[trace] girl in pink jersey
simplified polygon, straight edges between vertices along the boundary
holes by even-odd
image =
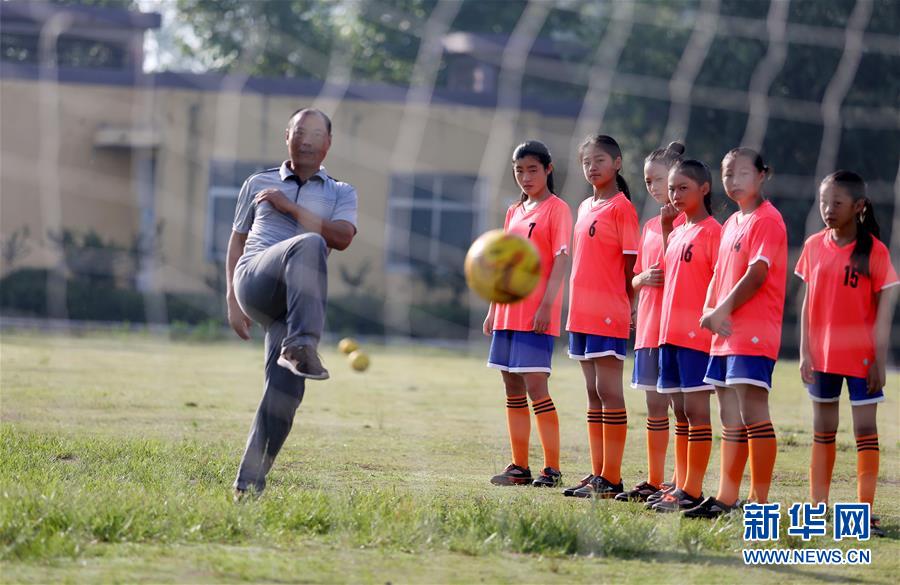
[[[639,228],[637,213],[631,202],[627,184],[619,172],[622,164],[621,150],[615,140],[605,135],[595,135],[588,138],[579,149],[584,175],[594,192],[579,206],[573,241],[573,268],[570,283],[569,317],[567,327],[570,333],[569,355],[580,362],[585,379],[588,398],[588,422],[592,467],[592,473],[579,484],[564,491],[567,496],[611,498],[622,492],[621,464],[625,443],[627,419],[623,394],[622,373],[631,322],[633,294],[633,268],[638,250]]]
[[[801,319],[801,376],[812,400],[814,436],[810,469],[810,496],[813,503],[827,502],[835,459],[841,388],[846,377],[857,448],[857,501],[873,505],[880,458],[876,414],[877,404],[884,400],[885,367],[898,280],[887,248],[878,238],[880,232],[862,177],[855,173],[841,170],[826,177],[819,188],[819,210],[827,228],[807,239],[795,272],[806,284]],[[877,520],[871,516],[871,533],[884,536]]]
[[[632,284],[637,300],[637,315],[635,327],[634,364],[631,387],[643,391],[646,398],[647,410],[646,428],[648,471],[647,479],[628,491],[616,496],[617,501],[645,501],[674,486],[676,482],[667,483],[663,481],[666,453],[669,441],[669,428],[668,409],[673,397],[680,399],[680,395],[667,395],[657,392],[657,382],[659,375],[659,325],[663,292],[663,272],[662,268],[663,238],[659,214],[646,221],[642,229]],[[656,149],[646,157],[644,165],[645,184],[649,195],[662,207],[668,204],[668,177],[670,168],[680,161],[686,147],[678,142],[672,142],[667,147]],[[676,415],[676,445],[675,476],[685,473],[680,467],[686,468],[687,432],[688,424],[679,401],[672,405]],[[684,216],[680,213],[675,220],[678,226],[684,222]]]
[[[560,446],[558,416],[548,388],[554,339],[560,332],[563,283],[570,264],[568,255],[572,228],[572,217],[568,204],[554,194],[551,153],[543,143],[533,140],[519,145],[514,151],[512,159],[514,177],[521,191],[521,200],[508,209],[504,225],[505,231],[527,238],[537,249],[541,258],[542,277],[538,285],[527,298],[513,304],[492,303],[483,326],[484,334],[492,337],[488,366],[500,370],[506,391],[508,428],[513,461],[503,472],[490,479],[494,485],[532,485],[540,487],[557,487],[561,479],[559,459]],[[540,476],[533,480],[528,463],[530,428],[528,397],[533,409],[544,454],[544,466]]]
[[[729,512],[737,506],[742,475],[749,456],[751,484],[750,501],[767,503],[777,448],[775,434],[769,414],[768,399],[775,362],[778,356],[786,285],[787,235],[781,214],[762,194],[762,187],[770,172],[758,152],[742,146],[728,152],[722,162],[722,179],[727,195],[740,207],[724,224],[713,278],[710,282],[700,326],[713,332],[710,357],[704,381],[716,387],[723,430],[720,481],[717,497],[707,497],[700,505],[685,511],[687,517],[713,518]]]
[[[707,290],[716,264],[722,228],[712,215],[711,198],[711,173],[707,165],[697,160],[684,160],[674,165],[669,175],[669,193],[671,205],[663,209],[661,224],[665,251],[663,265],[665,276],[659,331],[659,376],[656,390],[664,395],[679,396],[688,422],[686,469],[679,478],[677,488],[650,505],[659,512],[672,512],[692,508],[702,503],[702,483],[708,464],[712,443],[709,396],[715,388],[704,380],[709,358],[711,333],[698,327],[703,312]],[[675,228],[673,219],[679,211],[687,220]]]

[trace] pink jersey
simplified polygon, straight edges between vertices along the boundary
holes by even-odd
[[[733,214],[723,225],[720,247],[713,280],[712,306],[718,306],[732,291],[751,265],[763,260],[769,267],[766,280],[754,296],[730,315],[732,334],[728,337],[712,335],[711,355],[743,355],[764,356],[776,361],[780,349],[781,333],[786,285],[787,241],[786,229],[781,214],[769,201],[765,201],[747,217],[739,211]]]
[[[663,287],[645,286],[640,289],[638,297],[635,349],[650,348],[658,348],[659,332],[659,326]],[[662,266],[662,233],[660,217],[657,215],[646,222],[642,231],[639,245],[639,249],[633,273],[638,274],[648,269],[655,264]],[[684,214],[679,214],[674,221],[675,228],[685,223]]]
[[[529,296],[517,303],[507,304],[495,303],[494,308],[494,321],[493,326],[495,330],[534,331],[534,318],[544,296],[556,256],[563,252],[568,252],[572,229],[572,215],[568,204],[555,195],[551,195],[532,210],[527,211],[522,203],[517,203],[508,209],[503,229],[508,233],[516,234],[528,239],[538,250],[541,261],[541,280]],[[560,334],[563,285],[559,290],[553,300],[550,326],[545,333],[556,336]]]
[[[567,330],[575,332],[621,338],[629,337],[631,318],[631,303],[626,290],[624,267],[626,255],[638,254],[639,226],[636,210],[624,194],[620,193],[610,199],[596,203],[592,196],[583,201],[579,207],[573,238],[573,264],[570,282],[570,298]]]
[[[659,344],[670,344],[709,353],[712,333],[698,325],[702,315],[709,283],[716,265],[721,237],[722,226],[711,216],[694,225],[685,224],[675,229],[669,236],[664,259],[665,280],[659,329]]]
[[[874,239],[869,261],[869,276],[858,274],[850,258],[856,243],[841,247],[831,238],[831,229],[826,229],[807,239],[795,271],[807,284],[808,337],[813,369],[820,372],[865,378],[875,356],[874,329],[877,312],[876,295],[885,289],[900,284],[892,264],[887,247],[878,239]]]

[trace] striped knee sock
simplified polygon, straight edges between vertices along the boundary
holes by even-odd
[[[532,402],[532,408],[534,412],[544,455],[544,467],[550,467],[559,471],[560,443],[558,415],[552,400],[549,396],[547,398],[536,402]]]
[[[603,427],[603,417],[601,409],[588,409],[587,414],[587,422],[589,443],[591,460],[592,475],[601,475],[603,466],[603,446],[604,442]]]
[[[831,482],[836,453],[836,432],[815,432],[812,449],[809,473],[810,489],[810,498],[813,503],[828,502]]]
[[[696,498],[702,494],[702,484],[709,462],[712,444],[712,429],[710,425],[698,425],[689,427],[688,450],[688,470],[683,491]]]
[[[664,479],[664,472],[666,455],[669,438],[669,421],[668,417],[648,417],[646,425],[648,472],[648,483],[655,486],[659,487]]]
[[[856,436],[857,452],[857,477],[858,483],[857,490],[859,502],[866,502],[873,506],[880,460],[880,454],[878,434]]]
[[[775,432],[771,421],[765,421],[748,425],[748,438],[751,486],[751,496],[757,503],[767,503],[777,451],[777,444]]]
[[[689,426],[689,422],[681,422],[676,420],[675,427],[675,483],[678,488],[683,488],[687,473]]]
[[[528,468],[529,448],[529,442],[531,429],[527,398],[524,396],[507,397],[506,413],[513,463],[524,468]]]
[[[621,467],[627,431],[627,415],[625,409],[603,409],[603,424],[604,446],[603,467],[601,476],[612,484],[618,484],[621,480]]]
[[[738,499],[742,478],[748,457],[748,436],[746,427],[741,426],[737,427],[723,427],[720,460],[720,480],[716,499],[728,505],[734,505]]]

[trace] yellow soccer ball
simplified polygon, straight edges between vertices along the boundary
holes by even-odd
[[[355,339],[351,338],[345,338],[339,341],[338,347],[339,351],[344,354],[347,355],[359,349],[359,344]]]
[[[540,257],[535,247],[525,238],[499,230],[487,231],[473,243],[466,256],[464,267],[467,284],[474,292],[487,301],[502,303],[514,303],[527,297],[539,283],[541,276]]]
[[[370,362],[369,355],[359,350],[356,350],[349,354],[348,359],[351,366],[355,371],[362,372],[369,368]]]

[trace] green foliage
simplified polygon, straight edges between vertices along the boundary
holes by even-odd
[[[380,336],[385,334],[384,317],[384,305],[385,301],[382,296],[366,292],[353,292],[346,295],[329,298],[326,309],[326,329],[331,332],[342,335],[369,335]]]
[[[132,289],[115,287],[105,279],[74,278],[61,282],[65,286],[67,317],[74,320],[103,321],[120,321],[134,323],[146,323],[145,295]],[[0,281],[0,310],[9,315],[31,317],[50,317],[47,290],[51,279],[60,278],[57,273],[43,269],[23,268],[10,273]],[[200,294],[166,293],[164,300],[168,318],[172,322],[181,322],[209,327],[208,321],[225,322],[218,298]]]

